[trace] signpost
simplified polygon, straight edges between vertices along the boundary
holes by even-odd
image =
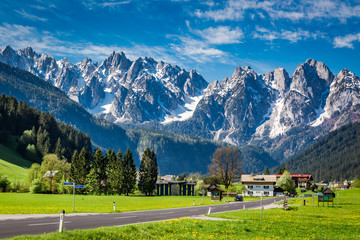
[[[68,186],[73,186],[73,212],[75,212],[75,188],[85,188],[85,185],[76,185],[75,183],[69,182],[64,182],[63,185]]]

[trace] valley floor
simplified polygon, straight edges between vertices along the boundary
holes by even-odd
[[[289,201],[291,208],[287,211],[280,208],[268,209],[263,211],[262,219],[260,219],[260,209],[247,210],[249,209],[237,211],[209,215],[212,217],[230,219],[235,221],[213,221],[209,220],[184,218],[152,223],[138,224],[116,227],[110,227],[87,230],[66,231],[63,233],[54,233],[31,236],[20,236],[13,239],[121,239],[359,239],[360,233],[360,189],[352,189],[354,190],[340,191],[339,200],[335,199],[334,206],[318,207],[315,199],[312,203],[312,198],[306,198],[306,206],[301,205],[303,198],[293,199]]]

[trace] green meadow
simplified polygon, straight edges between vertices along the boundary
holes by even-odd
[[[152,196],[148,197],[144,196],[121,196],[117,195],[109,196],[81,195],[75,195],[75,213],[108,213],[113,212],[113,202],[115,202],[117,212],[148,210],[171,208],[188,207],[193,206],[193,200],[196,206],[215,204],[223,203],[218,201],[212,202],[210,197],[204,197],[204,203],[202,203],[202,196]],[[69,194],[41,194],[19,193],[0,193],[1,204],[0,205],[0,214],[33,214],[56,213],[60,213],[62,209],[69,213],[72,213],[73,195]]]
[[[9,146],[7,146],[0,144],[0,174],[2,175],[6,175],[11,182],[21,181],[25,181],[28,169],[31,165],[32,163],[26,160],[19,154]]]
[[[87,230],[82,230],[66,231],[63,233],[53,233],[31,236],[23,236],[13,238],[15,239],[170,239],[283,239],[359,239],[360,233],[360,199],[355,205],[353,200],[354,193],[360,197],[360,189],[353,190],[341,191],[340,195],[342,198],[340,202],[333,207],[322,207],[308,205],[304,206],[300,205],[301,200],[290,200],[294,205],[291,206],[291,210],[284,210],[281,208],[270,209],[264,210],[262,219],[260,219],[260,209],[245,210],[209,215],[213,217],[232,220],[230,221],[205,220],[185,218],[159,222],[113,227],[109,227]]]

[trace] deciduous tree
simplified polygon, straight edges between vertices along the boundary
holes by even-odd
[[[228,147],[222,147],[217,149],[214,154],[211,164],[209,166],[209,170],[212,176],[218,176],[222,184],[224,184],[226,189],[227,189],[235,178],[240,176],[241,172],[241,155],[237,147],[230,146]]]
[[[285,191],[288,191],[290,193],[294,193],[295,191],[295,185],[291,175],[287,170],[285,170],[282,176],[277,180],[276,185],[276,186],[281,188]]]

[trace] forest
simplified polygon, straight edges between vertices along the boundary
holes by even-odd
[[[286,169],[287,169],[294,173],[312,174],[315,181],[323,181],[321,180],[330,181],[360,178],[360,123],[356,122],[342,127],[330,133],[294,157],[285,162]]]
[[[17,151],[29,161],[40,163],[42,157],[49,153],[55,153],[59,156],[63,156],[69,162],[74,151],[76,150],[80,151],[83,147],[88,152],[92,151],[91,141],[90,136],[85,134],[80,131],[76,130],[71,126],[57,121],[50,113],[43,113],[29,106],[23,101],[17,101],[15,97],[5,96],[3,93],[0,97],[0,143],[6,143],[11,136],[15,136],[18,143]]]

